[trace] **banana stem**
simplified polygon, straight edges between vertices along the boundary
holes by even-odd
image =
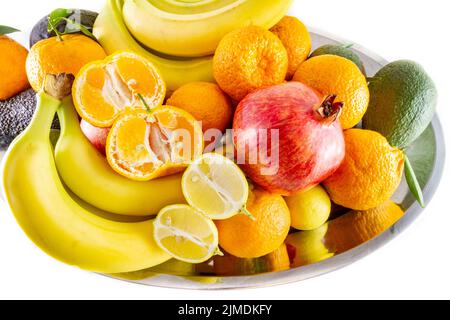
[[[41,92],[38,96],[38,101],[36,110],[31,122],[26,131],[26,133],[31,133],[35,137],[44,137],[44,136],[48,138],[50,129],[53,122],[54,116],[57,110],[61,104],[61,101],[52,97],[44,92]]]
[[[72,98],[69,96],[62,101],[62,103],[58,109],[57,112],[61,128],[60,136],[66,136],[70,134],[74,130],[80,130],[78,114],[74,107],[72,102]]]

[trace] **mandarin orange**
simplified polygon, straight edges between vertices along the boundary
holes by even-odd
[[[219,86],[213,83],[205,82],[194,82],[185,85],[176,90],[170,98],[168,99],[167,104],[183,109],[192,114],[197,120],[202,122],[203,129],[204,133],[210,129],[216,129],[224,132],[229,124],[231,123],[233,112],[233,108],[229,97],[221,90]]]
[[[337,95],[337,102],[343,102],[344,106],[340,117],[340,121],[343,129],[349,129],[354,127],[361,121],[367,110],[369,102],[370,95],[366,79],[356,64],[345,58],[333,55],[325,55],[312,58],[302,63],[293,78],[293,81],[301,82],[319,91],[324,95]]]
[[[14,96],[28,88],[30,86],[26,74],[25,65],[28,52],[24,47],[12,39],[6,36],[0,36],[0,100],[6,100]]]
[[[285,81],[288,68],[288,54],[281,40],[271,32],[256,26],[248,26],[234,31],[225,36],[220,43],[216,51],[213,62],[214,77],[221,88],[236,101],[240,101],[248,94],[257,89],[272,85],[279,84]]]
[[[102,47],[95,41],[83,35],[76,34],[62,35],[62,41],[55,37],[40,41],[33,46],[30,51],[26,63],[26,68],[29,81],[34,90],[39,92],[42,88],[46,74],[54,74],[56,75],[64,73],[76,76],[82,67],[88,63],[97,60],[103,59],[106,55]]]
[[[248,211],[255,217],[254,221],[245,215],[240,214],[226,220],[216,221],[219,232],[219,243],[222,248],[229,253],[237,257],[244,258],[258,258],[271,253],[281,246],[289,233],[291,223],[291,219],[289,209],[285,201],[282,196],[274,194],[259,189],[255,189],[250,192],[247,207]]]
[[[341,166],[336,173],[323,183],[334,203],[355,210],[368,210],[376,207],[389,200],[400,184],[402,177],[405,159],[403,151],[390,146],[386,138],[374,131],[358,129],[351,129],[344,132],[346,147],[346,153],[345,158]]]
[[[286,49],[288,54],[289,64],[287,75],[288,80],[292,79],[292,78],[299,67],[308,57],[311,51],[312,45],[311,37],[305,25],[298,19],[296,17],[286,16],[277,24],[270,31],[279,37]]]

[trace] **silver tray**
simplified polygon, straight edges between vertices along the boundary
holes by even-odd
[[[231,275],[224,275],[218,274],[213,266],[214,260],[199,266],[194,266],[178,262],[172,261],[155,268],[134,273],[119,275],[106,275],[118,279],[144,285],[170,288],[211,290],[262,287],[285,284],[304,280],[337,270],[365,257],[392,240],[403,231],[424,211],[409,193],[405,178],[392,200],[405,210],[405,216],[388,230],[369,241],[355,246],[347,251],[335,255],[320,262],[307,265],[296,266],[294,265],[283,271],[271,271],[264,263],[264,258],[249,260],[231,258],[226,262],[233,265]],[[423,188],[426,203],[430,202],[439,184],[443,171],[445,156],[445,146],[442,128],[437,115],[430,126],[424,133],[407,151],[409,157]],[[367,76],[370,77],[389,62],[364,48],[355,44],[351,48],[357,52],[365,65]],[[352,43],[313,29],[312,36],[314,48],[327,44],[350,44]],[[234,268],[237,264],[242,267]],[[257,266],[262,264],[262,268]]]
[[[370,254],[392,240],[403,231],[424,211],[409,193],[405,178],[392,200],[396,203],[401,205],[405,212],[405,216],[388,230],[365,243],[358,243],[342,252],[337,252],[316,263],[309,263],[292,264],[283,271],[274,271],[264,258],[256,259],[240,259],[229,257],[221,262],[228,264],[227,269],[233,272],[218,272],[214,265],[219,263],[217,258],[203,264],[195,266],[180,262],[171,261],[155,268],[132,273],[117,275],[104,275],[117,279],[144,285],[169,288],[210,290],[261,287],[277,285],[300,281],[331,272],[346,266]],[[407,151],[409,157],[423,188],[426,203],[430,202],[439,184],[443,171],[445,156],[445,147],[442,128],[437,115],[430,126],[424,133]],[[389,62],[373,53],[355,44],[353,48],[360,56],[365,66],[368,78]],[[314,49],[324,44],[348,44],[352,43],[315,30],[312,33]],[[320,238],[320,229],[316,236]],[[297,251],[305,249],[296,247]],[[1,159],[4,152],[0,152]]]

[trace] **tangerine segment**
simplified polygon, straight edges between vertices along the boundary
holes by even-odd
[[[120,174],[133,180],[142,181],[148,181],[160,177],[180,172],[202,154],[204,146],[202,129],[199,123],[187,112],[173,107],[164,106],[154,109],[151,113],[140,110],[129,110],[121,115],[119,117],[112,127],[107,141],[106,152],[108,161],[113,169]]]
[[[127,108],[138,109],[154,108],[161,105],[165,96],[166,88],[161,76],[151,62],[140,56],[134,53],[128,52],[120,52],[106,58],[105,60],[93,62],[83,67],[76,78],[73,88],[73,96],[75,106],[79,114],[84,120],[97,127],[110,127],[114,122]]]

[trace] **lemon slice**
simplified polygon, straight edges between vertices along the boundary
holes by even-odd
[[[158,215],[154,223],[154,237],[157,243],[163,250],[176,259],[182,261],[195,264],[204,262],[211,258],[214,254],[219,254],[218,244],[219,240],[218,235],[218,231],[212,220],[188,205],[172,205],[162,209]]]
[[[248,199],[249,191],[249,186],[245,176],[239,167],[231,160],[219,154],[213,153],[209,153],[203,155],[192,163],[186,171],[182,179],[182,189],[185,197],[189,205],[215,220],[222,220],[230,218],[241,212],[246,212],[245,206]]]

